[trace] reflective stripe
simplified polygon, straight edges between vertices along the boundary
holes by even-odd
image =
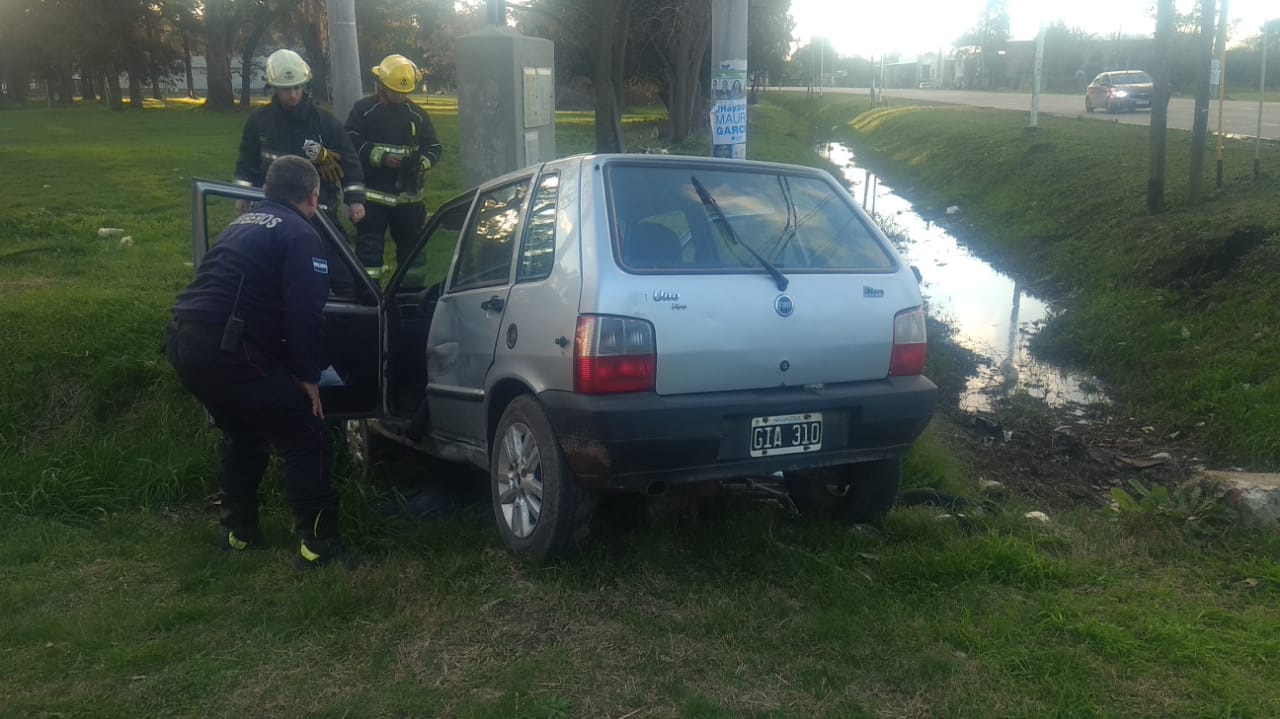
[[[259,153],[262,159],[270,160],[274,161],[283,155],[272,153],[264,150]]]
[[[315,561],[320,559],[321,555],[317,554],[311,550],[304,542],[300,542],[300,554],[302,558],[308,561]]]
[[[366,200],[380,204],[390,206],[397,206],[403,204],[410,204],[422,201],[423,197],[422,191],[412,196],[408,193],[401,193],[398,195],[387,193],[371,189],[365,189]]]
[[[353,183],[353,184],[346,186],[342,188],[343,192],[365,192],[365,186],[361,183]]]
[[[228,543],[231,548],[237,550],[245,550],[248,546],[248,542],[241,540],[235,536],[234,532],[228,532],[227,537]]]

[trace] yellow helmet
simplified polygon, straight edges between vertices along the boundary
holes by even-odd
[[[379,65],[373,68],[372,72],[389,91],[405,94],[412,92],[415,88],[419,77],[419,71],[416,65],[409,59],[399,54],[392,54],[384,58]]]
[[[311,80],[312,76],[311,69],[304,59],[296,52],[286,49],[274,51],[267,59],[265,69],[265,80],[268,85],[278,88],[292,88],[302,86]]]

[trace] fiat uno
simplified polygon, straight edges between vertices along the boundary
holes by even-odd
[[[495,521],[507,548],[520,557],[543,559],[566,553],[586,535],[596,497],[606,493],[656,494],[694,482],[754,483],[789,496],[799,509],[851,522],[875,521],[896,499],[903,456],[931,418],[937,387],[923,375],[926,349],[925,315],[917,279],[876,225],[828,172],[799,166],[693,157],[641,155],[587,155],[556,160],[493,179],[446,202],[432,214],[410,259],[380,288],[365,276],[341,236],[321,212],[315,221],[330,249],[335,291],[325,309],[332,367],[321,389],[327,416],[345,420],[354,460],[368,463],[377,447],[390,441],[445,460],[471,464],[487,473]],[[196,181],[193,200],[193,252],[198,263],[209,245],[213,199],[256,199],[256,191],[212,181]]]

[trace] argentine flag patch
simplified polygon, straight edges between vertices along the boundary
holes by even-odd
[[[326,259],[322,258],[312,257],[313,269],[316,273],[324,274],[328,274],[328,267]]]

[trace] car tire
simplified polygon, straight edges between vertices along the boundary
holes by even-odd
[[[902,460],[898,456],[875,461],[841,465],[794,473],[787,477],[787,491],[799,511],[805,515],[829,518],[848,524],[878,524],[892,507],[897,497],[902,475]]]
[[[504,411],[494,436],[490,462],[491,501],[498,530],[510,551],[520,558],[541,562],[569,555],[588,534],[594,501],[573,476],[558,440],[544,411],[535,398],[524,394],[514,399]]]
[[[367,482],[371,480],[376,469],[380,465],[392,462],[402,455],[403,449],[398,443],[384,436],[372,428],[368,419],[348,420],[343,423],[343,434],[352,478],[362,482]]]
[[[1086,95],[1085,102],[1085,113],[1093,113],[1094,108],[1090,99]]]

